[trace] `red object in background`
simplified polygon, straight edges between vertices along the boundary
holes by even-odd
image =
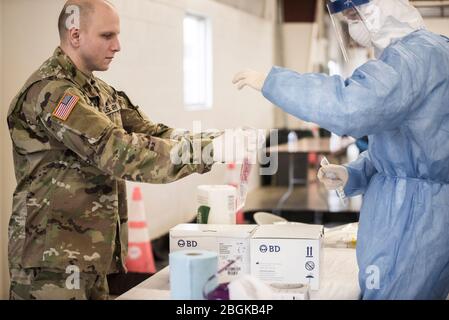
[[[308,154],[308,162],[309,164],[314,166],[317,165],[318,158],[317,153],[312,152]]]
[[[316,167],[319,165],[318,160],[319,162],[318,155],[318,154],[314,152],[310,152],[308,155],[308,163],[313,166]],[[320,138],[319,127],[314,127],[310,130],[312,130],[312,134],[315,139],[319,139]]]
[[[151,242],[148,231],[144,205],[142,198],[140,187],[135,187],[132,196],[132,200],[130,204],[130,208],[128,224],[128,253],[126,261],[126,265],[128,272],[143,273],[156,273],[156,269],[152,249]]]
[[[239,185],[240,181],[240,174],[237,169],[237,165],[234,163],[228,163],[226,167],[226,179],[225,183],[227,184],[235,187],[237,192],[238,192]],[[245,224],[246,222],[244,218],[244,213],[242,209],[236,212],[236,224]]]

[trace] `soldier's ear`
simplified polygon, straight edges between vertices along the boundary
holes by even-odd
[[[68,35],[68,40],[73,47],[78,48],[80,45],[80,33],[79,29],[75,28],[73,28],[69,30]]]

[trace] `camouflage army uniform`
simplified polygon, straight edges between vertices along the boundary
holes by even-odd
[[[54,288],[64,282],[66,269],[69,265],[76,265],[84,277],[87,285],[103,289],[106,274],[125,270],[124,264],[127,248],[127,212],[125,180],[152,183],[169,183],[193,173],[205,173],[211,169],[212,164],[173,164],[170,158],[170,152],[178,152],[182,149],[192,150],[195,145],[206,151],[212,149],[211,141],[217,135],[204,133],[196,136],[184,134],[173,137],[174,130],[164,125],[151,123],[125,95],[94,76],[87,76],[78,70],[61,49],[57,48],[53,56],[43,64],[37,72],[33,74],[12,102],[8,115],[8,123],[12,140],[17,186],[13,196],[13,209],[9,227],[9,259],[12,297],[21,298],[36,298],[43,295],[34,295],[29,292],[41,292],[40,284],[49,284],[51,272],[55,278]],[[86,297],[107,296],[107,292],[96,296],[88,293]]]

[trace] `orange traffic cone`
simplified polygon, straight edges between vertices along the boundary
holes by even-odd
[[[128,226],[129,230],[128,255],[126,261],[126,265],[128,272],[145,273],[155,273],[156,269],[153,256],[151,242],[149,236],[146,219],[144,205],[142,198],[140,187],[135,187],[132,196],[132,201],[130,207]]]

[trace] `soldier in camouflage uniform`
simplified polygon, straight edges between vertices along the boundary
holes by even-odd
[[[202,150],[212,146],[211,142],[215,135],[205,133],[197,136],[185,134],[174,136],[174,130],[164,125],[152,123],[130,100],[125,93],[116,90],[90,73],[82,72],[59,46],[52,56],[29,79],[12,102],[8,115],[8,123],[12,140],[17,187],[13,196],[13,209],[9,227],[9,262],[11,281],[11,299],[104,299],[108,298],[107,273],[125,271],[124,263],[127,252],[127,210],[125,180],[152,183],[168,183],[182,178],[193,173],[205,173],[211,169],[212,163],[188,164],[176,164],[171,161],[170,154],[193,149],[194,143],[199,143]],[[77,269],[80,273],[77,281],[74,276]]]

